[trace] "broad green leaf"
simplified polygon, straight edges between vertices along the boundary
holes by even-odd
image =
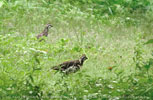
[[[147,64],[143,66],[148,70],[150,67],[150,66],[151,65]]]
[[[148,44],[153,43],[153,39],[151,39],[149,40],[144,44]]]
[[[4,2],[2,1],[0,1],[0,8],[3,6]]]

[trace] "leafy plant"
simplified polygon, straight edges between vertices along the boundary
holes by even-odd
[[[134,53],[135,57],[134,55],[133,59],[136,65],[136,69],[137,68],[141,70],[143,60],[142,56],[143,50],[142,51],[143,44],[141,40],[142,39],[142,35],[143,34],[139,33],[136,40],[136,46],[134,48]]]
[[[148,80],[150,78],[149,75],[149,71],[151,67],[152,65],[153,67],[153,59],[150,58],[149,60],[144,66],[147,71],[148,76]]]

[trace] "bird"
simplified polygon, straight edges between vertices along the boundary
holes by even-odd
[[[67,75],[69,73],[78,71],[81,67],[82,66],[83,66],[84,61],[88,59],[86,55],[84,54],[79,58],[81,59],[76,60],[66,61],[56,66],[53,66],[51,69],[66,73]]]
[[[37,34],[37,39],[41,39],[40,38],[45,36],[46,38],[48,36],[48,32],[50,27],[54,27],[50,24],[47,24],[45,27],[44,31],[38,35]]]

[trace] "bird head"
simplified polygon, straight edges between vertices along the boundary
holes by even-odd
[[[81,60],[84,61],[87,59],[88,59],[84,53],[81,57]]]
[[[49,27],[53,27],[51,24],[47,24],[46,27],[51,28]]]

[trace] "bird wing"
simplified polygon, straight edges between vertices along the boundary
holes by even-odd
[[[76,61],[74,60],[72,61],[67,61],[61,64],[60,65],[62,69],[66,69],[74,65],[75,65]]]

